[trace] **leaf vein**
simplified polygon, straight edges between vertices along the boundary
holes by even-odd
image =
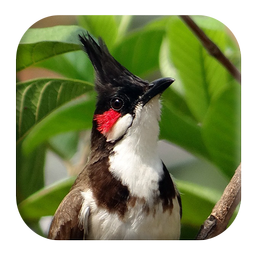
[[[25,96],[31,87],[32,87],[33,83],[29,85],[23,92],[21,98],[20,110],[19,123],[19,128],[18,133],[19,131],[19,138],[21,135],[21,131],[22,121],[24,110],[24,108]]]
[[[42,105],[41,103],[43,95],[48,86],[52,84],[52,81],[50,81],[46,83],[43,87],[40,93],[36,107],[35,120],[35,122],[37,122],[39,118],[40,106]]]

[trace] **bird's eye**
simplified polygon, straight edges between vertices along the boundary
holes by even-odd
[[[117,111],[118,111],[123,107],[124,103],[124,101],[120,98],[114,97],[116,98],[112,98],[110,102],[111,108]]]

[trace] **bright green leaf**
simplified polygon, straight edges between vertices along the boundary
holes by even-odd
[[[88,15],[84,16],[78,16],[78,23],[92,34],[95,38],[101,37],[109,48],[111,48],[114,44],[117,37],[118,31],[117,23],[115,17],[112,15]]]
[[[176,69],[182,82],[185,92],[185,98],[190,109],[193,114],[198,121],[198,122],[202,122],[206,114],[212,97],[226,86],[228,74],[224,67],[210,55],[208,53],[196,37],[182,21],[178,19],[172,19],[169,24],[167,32],[170,46],[170,58]],[[223,46],[225,43],[225,35],[223,25],[219,30],[210,30],[209,34],[210,34],[212,40],[216,40],[218,45]]]
[[[81,44],[78,39],[78,34],[87,33],[84,29],[78,26],[54,26],[56,27],[42,28],[37,28],[29,29],[24,35],[21,40],[17,50],[16,70],[19,71],[29,66],[57,55],[68,52],[73,51],[81,50]]]
[[[118,28],[118,34],[116,40],[116,41],[121,40],[122,40],[123,37],[126,33],[132,19],[132,16],[130,15],[123,15],[121,16],[115,16],[116,22],[117,20]]]
[[[46,216],[54,215],[57,208],[64,197],[66,196],[74,182],[75,178],[71,177],[63,181],[61,181],[56,184],[51,185],[40,190],[35,193],[20,203],[18,206],[19,211],[21,216],[25,222],[27,221],[29,222],[39,220],[41,217]]]
[[[204,31],[212,31],[214,34],[214,31],[222,31],[225,27],[225,25],[218,20],[214,18],[208,16],[192,15],[194,16],[190,16],[200,28]],[[223,50],[222,48],[221,50]]]
[[[94,76],[93,67],[88,57],[85,52],[80,51],[76,51],[74,52],[69,52],[65,54],[58,55],[40,62],[35,65],[35,67],[39,67],[51,70],[55,72],[60,74],[66,78],[68,78],[82,80],[93,83],[94,81]]]
[[[207,113],[204,121],[202,127],[202,131],[203,139],[213,160],[224,172],[228,177],[232,177],[235,171],[241,160],[241,98],[240,85],[236,84],[227,89],[217,97],[215,99],[211,104]]]
[[[23,149],[26,154],[32,151],[40,144],[53,136],[58,134],[70,131],[82,130],[91,128],[92,124],[92,118],[95,105],[95,97],[93,93],[93,96],[89,95],[71,101],[55,110],[46,117],[34,127],[24,140],[23,145]]]
[[[169,48],[169,43],[167,38],[164,38],[160,49],[159,56],[159,66],[161,73],[163,77],[171,77],[175,79],[175,81],[171,86],[170,88],[183,98],[185,94],[181,79],[180,80],[179,75],[176,69],[171,61],[169,57],[170,53]],[[184,102],[184,99],[181,100]]]
[[[78,34],[87,32],[83,29],[84,28],[75,25],[72,25],[68,26],[57,26],[42,28],[32,28],[26,31],[26,32],[23,36],[20,42],[20,44],[32,44],[40,42],[59,42],[72,44],[79,45],[79,39]]]
[[[17,86],[16,98],[17,102],[16,121],[17,129],[16,127],[17,136],[17,140],[19,140],[36,124],[45,117],[52,111],[56,108],[67,102],[84,94],[93,90],[93,86],[91,84],[81,81],[72,80],[64,79],[39,79],[22,83],[18,83]]]
[[[168,23],[173,19],[177,19],[177,17],[175,16],[160,16],[162,17],[158,17],[154,19],[147,24],[146,25],[144,29],[147,30],[161,30],[165,31],[168,27]]]
[[[141,30],[133,33],[126,37],[120,42],[115,47],[112,52],[113,56],[124,66],[130,71],[136,75],[142,77],[142,78],[146,75],[153,71],[157,70],[159,65],[159,53],[164,33],[164,30],[155,29],[157,30]]]

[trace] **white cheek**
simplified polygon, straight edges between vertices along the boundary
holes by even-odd
[[[122,117],[121,116],[118,120],[106,135],[107,141],[108,142],[113,142],[115,141],[125,134],[127,130],[131,125],[133,120],[133,118],[131,114],[127,114]]]

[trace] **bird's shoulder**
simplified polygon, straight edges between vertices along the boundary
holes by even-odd
[[[70,191],[64,198],[56,211],[51,224],[48,236],[48,238],[57,240],[61,240],[66,239],[64,240],[75,239],[83,239],[86,231],[85,229],[84,222],[81,222],[79,218],[81,212],[84,213],[85,209],[83,209],[84,203],[84,198],[82,194],[85,191],[89,189],[88,185],[86,181],[88,180],[87,175],[88,177],[86,170],[83,170],[78,176],[75,182]]]

